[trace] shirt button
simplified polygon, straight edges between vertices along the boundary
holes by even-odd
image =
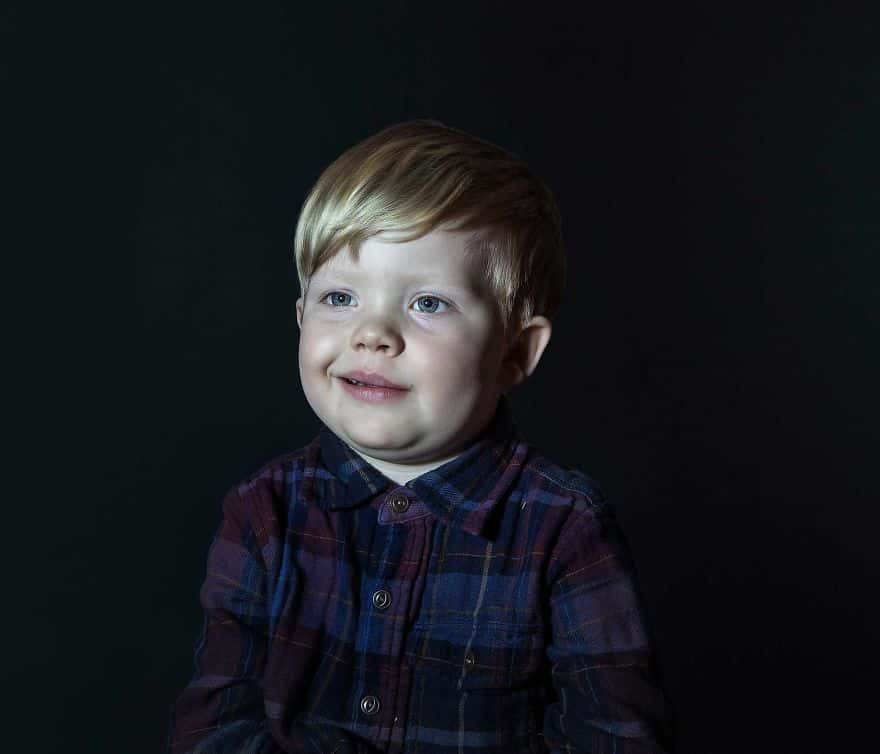
[[[405,495],[394,495],[388,501],[393,513],[400,514],[406,512],[410,505],[410,501]]]
[[[367,695],[362,698],[360,705],[361,711],[368,716],[374,716],[379,712],[380,706],[380,701],[375,695]]]
[[[468,651],[465,656],[464,661],[465,659],[465,664],[469,667],[473,667],[475,663],[475,656],[472,651]]]
[[[380,589],[373,593],[372,598],[373,605],[379,610],[385,610],[390,606],[392,599],[391,594],[388,590]]]

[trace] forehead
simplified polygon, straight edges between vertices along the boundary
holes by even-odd
[[[436,230],[412,241],[396,241],[394,235],[386,233],[371,237],[361,244],[356,261],[347,246],[316,271],[314,277],[329,275],[342,275],[356,278],[375,277],[402,283],[419,281],[427,278],[482,288],[484,283],[483,274],[468,246],[472,233],[456,231]]]

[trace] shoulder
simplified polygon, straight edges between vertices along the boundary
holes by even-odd
[[[545,550],[549,555],[547,578],[551,582],[566,575],[591,569],[596,565],[607,561],[607,568],[626,570],[629,562],[626,547],[618,525],[613,507],[597,481],[584,471],[551,460],[538,450],[534,450],[524,468],[527,480],[527,497],[537,506],[543,506],[542,518],[543,534],[549,546]]]
[[[308,469],[313,463],[312,459],[314,442],[310,444],[277,456],[264,463],[234,486],[234,491],[241,496],[250,496],[265,491],[272,491],[278,493],[299,485],[308,474]]]
[[[537,504],[559,509],[565,514],[566,519],[575,518],[594,517],[611,512],[610,505],[600,485],[592,476],[580,469],[571,467],[548,458],[540,449],[530,445],[526,462],[523,468],[523,481],[528,497]]]
[[[547,457],[540,449],[530,445],[519,487],[522,495],[522,506],[531,505],[540,516],[541,526],[548,541],[560,544],[590,537],[595,529],[603,529],[615,518],[613,508],[598,481],[583,469],[571,467]]]
[[[284,527],[291,503],[300,498],[304,482],[314,473],[315,441],[310,444],[277,456],[264,463],[229,489],[223,501],[224,517],[236,519],[243,523],[247,521],[252,529],[265,532],[276,532]]]

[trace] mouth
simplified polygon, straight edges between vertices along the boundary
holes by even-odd
[[[391,405],[405,399],[408,394],[409,388],[395,384],[376,374],[355,372],[343,375],[337,375],[344,391],[351,397],[362,404],[375,405]]]
[[[397,384],[375,373],[368,373],[356,371],[343,374],[337,375],[340,379],[349,384],[354,386],[370,388],[380,388],[394,390],[409,390],[405,386]]]

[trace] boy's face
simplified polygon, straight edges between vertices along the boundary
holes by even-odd
[[[465,256],[466,233],[438,229],[414,241],[393,242],[381,234],[362,243],[357,263],[346,249],[316,271],[310,280],[305,298],[297,300],[297,317],[300,328],[299,359],[301,381],[308,402],[322,422],[349,445],[367,455],[395,463],[424,463],[452,455],[466,446],[491,418],[502,390],[510,386],[511,375],[504,358],[507,350],[499,310],[478,270]],[[343,377],[359,370],[361,381],[375,380],[376,374],[400,389],[353,386]]]

